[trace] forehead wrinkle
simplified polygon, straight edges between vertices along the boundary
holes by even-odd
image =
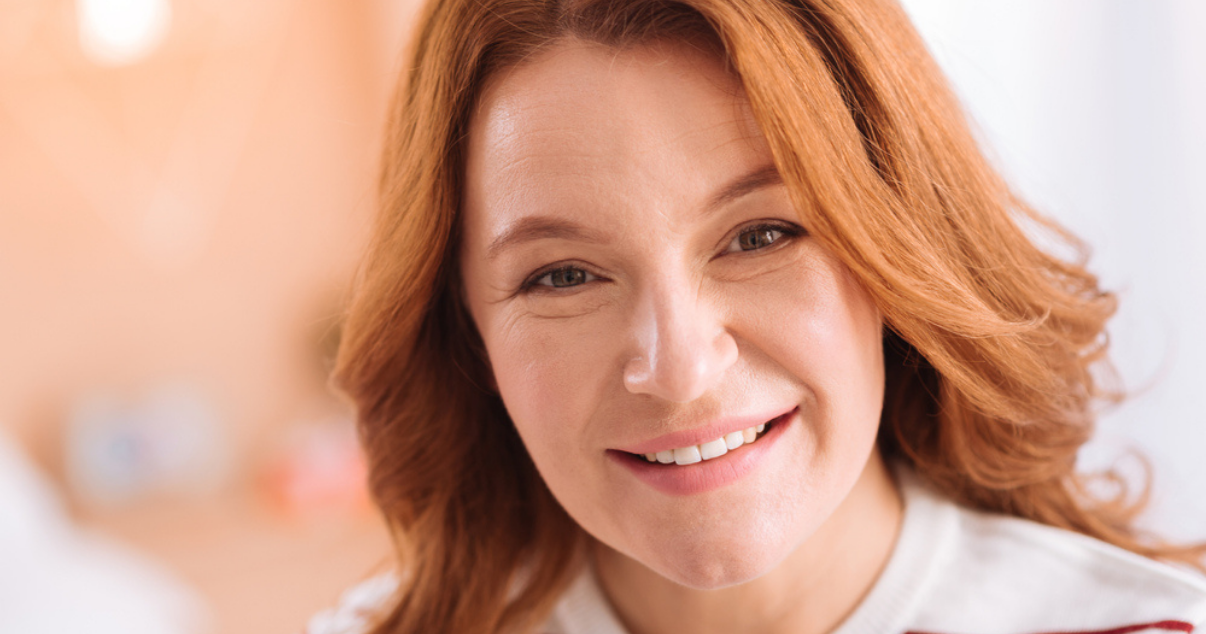
[[[708,136],[710,131],[732,127],[740,131],[741,133],[730,138],[714,142],[706,148],[706,152],[711,153],[719,151],[734,143],[747,142],[753,142],[757,145],[762,145],[763,137],[757,129],[747,129],[745,118],[736,118],[728,120],[717,121],[707,125],[684,131],[672,138],[666,140],[663,144],[667,146],[671,146],[695,136]],[[658,148],[647,148],[646,152],[654,150]]]
[[[588,149],[585,143],[578,143],[568,148],[553,150],[555,144],[541,143],[539,133],[524,134],[522,139],[505,147],[501,144],[492,148],[480,174],[487,200],[492,208],[531,208],[539,201],[540,206],[548,206],[546,202],[551,198],[579,198],[575,194],[581,191],[595,189],[601,173],[612,171],[615,163],[625,162],[615,158],[614,153],[602,148]],[[610,158],[606,165],[600,163],[599,158]]]
[[[575,104],[571,105],[549,97],[535,103],[526,102],[525,97],[517,95],[500,100],[491,106],[480,132],[486,151],[506,166],[518,156],[549,156],[551,148],[566,147],[565,157],[612,157],[618,148],[611,145],[602,148],[592,136],[592,131],[607,112],[587,112],[596,109]],[[618,142],[621,131],[628,135],[627,125],[622,124],[609,126]],[[616,122],[617,118],[610,115],[609,122]]]
[[[506,221],[510,215],[507,211],[543,213],[555,215],[558,209],[579,208],[589,202],[591,207],[600,206],[600,200],[610,198],[608,188],[599,182],[601,174],[610,174],[610,168],[597,165],[584,166],[576,164],[574,155],[569,155],[553,161],[544,156],[527,156],[517,159],[505,168],[499,170],[492,180],[486,199],[487,208],[493,210],[491,216]]]

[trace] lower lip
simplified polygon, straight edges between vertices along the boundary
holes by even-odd
[[[631,471],[638,479],[659,491],[668,495],[683,496],[703,493],[724,487],[740,479],[753,470],[782,435],[789,425],[797,419],[799,411],[797,407],[790,412],[771,421],[771,428],[750,445],[744,445],[719,457],[689,465],[683,465],[652,463],[643,457],[616,450],[607,450],[608,457]]]

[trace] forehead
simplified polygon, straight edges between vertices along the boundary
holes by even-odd
[[[769,152],[751,113],[739,80],[714,53],[688,43],[661,42],[622,50],[573,40],[561,42],[542,50],[518,66],[500,72],[488,82],[470,124],[466,166],[466,208],[489,210],[490,216],[551,206],[556,208],[577,203],[585,196],[616,203],[649,193],[642,185],[673,180],[666,196],[705,196],[717,182],[769,161]]]
[[[696,117],[704,114],[744,116],[745,96],[740,82],[716,54],[686,42],[658,41],[638,46],[616,48],[578,40],[563,40],[541,49],[519,64],[500,71],[487,80],[474,119],[477,132],[506,134],[514,123],[551,116],[559,120],[569,119],[588,120],[604,116],[615,126],[628,125],[648,131],[663,130],[693,123],[680,116]],[[697,108],[680,109],[688,103],[722,108],[724,112],[706,113]],[[658,119],[668,105],[674,107],[677,116],[670,119]]]

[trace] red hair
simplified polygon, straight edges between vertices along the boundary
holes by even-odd
[[[377,633],[522,631],[541,622],[572,575],[583,534],[546,489],[494,392],[479,337],[460,300],[456,253],[464,144],[468,122],[485,80],[553,42],[573,37],[618,48],[659,39],[680,39],[715,47],[739,77],[804,226],[842,260],[872,296],[885,318],[886,398],[879,442],[886,456],[909,464],[925,481],[961,504],[1067,528],[1148,556],[1195,563],[1203,550],[1160,546],[1140,539],[1131,522],[1140,505],[1092,498],[1075,466],[1077,451],[1092,434],[1096,407],[1118,397],[1099,386],[1094,369],[1107,370],[1105,327],[1116,301],[1083,266],[1084,245],[1020,201],[984,159],[948,86],[902,9],[890,0],[443,0],[429,3],[416,34],[411,62],[392,106],[381,173],[379,217],[347,319],[336,371],[337,382],[355,403],[370,466],[371,489],[395,536],[402,577],[396,600],[382,616]],[[1079,254],[1073,262],[1036,248],[1026,231],[1044,232]]]

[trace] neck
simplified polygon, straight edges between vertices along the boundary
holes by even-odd
[[[595,545],[595,563],[601,586],[631,634],[664,634],[687,631],[702,634],[745,632],[807,634],[824,634],[833,630],[856,608],[869,591],[889,559],[902,521],[903,511],[900,495],[877,450],[847,497],[828,520],[777,567],[750,582],[717,590],[699,590],[679,585],[655,573],[638,562],[600,544]]]

